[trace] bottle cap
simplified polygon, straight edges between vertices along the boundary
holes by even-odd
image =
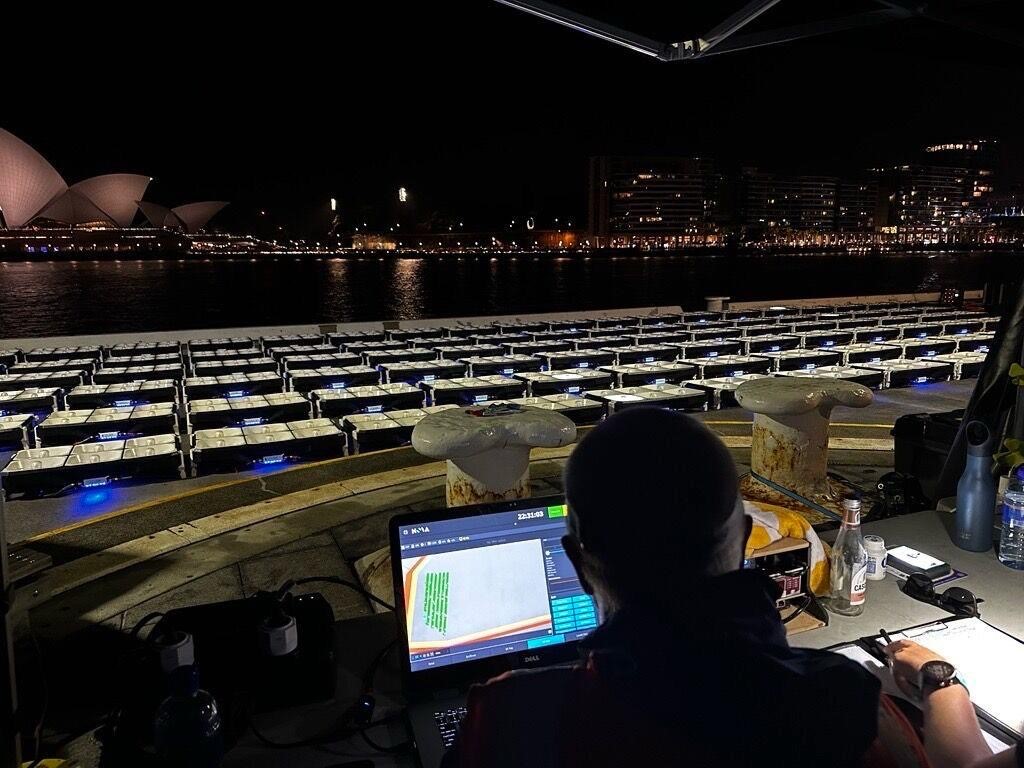
[[[991,434],[987,426],[981,421],[974,420],[968,423],[965,429],[965,434],[968,455],[989,457],[992,453],[991,446]]]
[[[181,667],[194,665],[194,643],[190,634],[180,630],[175,630],[159,637],[154,640],[154,644],[157,650],[161,667],[168,674]]]
[[[850,524],[859,524],[861,509],[861,502],[859,498],[855,496],[847,496],[842,501],[842,505],[844,512],[844,522]]]

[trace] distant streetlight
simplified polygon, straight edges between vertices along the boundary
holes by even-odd
[[[336,212],[337,210],[337,202],[336,198],[331,197],[333,198],[330,198],[330,208],[332,212]]]

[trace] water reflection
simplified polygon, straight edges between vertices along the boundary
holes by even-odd
[[[91,261],[44,263],[0,262],[0,338],[81,333],[231,327],[585,310],[601,308],[684,305],[701,306],[706,295],[723,294],[738,300],[855,295],[936,290],[948,284],[970,289],[1017,278],[1018,254],[913,254],[895,257],[816,255],[707,257],[593,253],[585,256],[481,256],[365,257],[316,260],[312,258],[211,260],[136,261]]]
[[[421,258],[401,258],[394,261],[392,276],[388,292],[388,303],[382,308],[382,315],[398,319],[412,319],[422,316],[424,285],[422,275],[425,261]]]

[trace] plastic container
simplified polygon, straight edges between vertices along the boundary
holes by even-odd
[[[1009,481],[1004,497],[1002,509],[1002,526],[998,556],[1001,563],[1017,570],[1024,570],[1024,465],[1014,471]]]
[[[223,757],[223,732],[222,721],[216,701],[210,693],[199,688],[198,669],[194,665],[177,667],[170,675],[171,695],[160,704],[154,718],[154,744],[166,768],[214,768],[220,765]]]
[[[883,580],[887,574],[885,570],[886,564],[887,552],[883,538],[876,535],[864,535],[864,542],[868,557],[866,578],[869,580]]]

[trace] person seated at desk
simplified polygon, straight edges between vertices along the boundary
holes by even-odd
[[[611,766],[858,766],[875,739],[879,721],[879,682],[856,664],[830,652],[790,649],[775,603],[779,589],[762,571],[741,569],[751,522],[738,503],[738,472],[725,445],[698,421],[678,413],[639,407],[612,416],[583,438],[569,459],[565,474],[568,531],[562,541],[587,592],[594,597],[603,623],[582,644],[583,659],[574,665],[508,673],[470,691],[467,715],[455,744],[442,761],[445,768]]]

